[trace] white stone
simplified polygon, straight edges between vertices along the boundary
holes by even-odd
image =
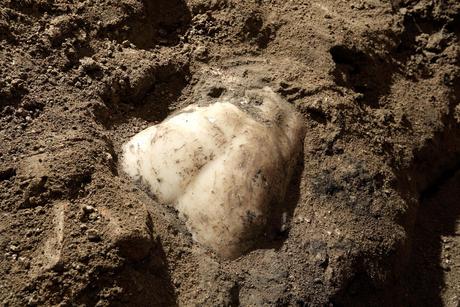
[[[265,230],[274,206],[283,206],[283,200],[302,146],[303,134],[303,121],[293,107],[283,100],[269,88],[246,91],[249,97],[259,97],[253,105],[248,97],[248,104],[239,107],[235,105],[243,99],[220,98],[219,101],[204,107],[192,105],[171,116],[158,125],[152,126],[135,135],[123,147],[122,168],[134,180],[146,184],[160,203],[174,205],[179,212],[196,241],[210,248],[223,257],[237,257],[250,248]]]

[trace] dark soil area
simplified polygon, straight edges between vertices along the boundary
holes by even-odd
[[[371,305],[418,306],[458,306],[460,298],[460,205],[459,201],[460,139],[460,3],[454,0],[438,1],[378,0],[338,1],[134,0],[65,1],[61,0],[0,0],[0,304],[4,306],[221,306],[362,306]],[[238,80],[249,88],[270,86],[303,115],[306,128],[302,158],[284,204],[292,214],[274,238],[234,260],[223,260],[194,241],[175,210],[154,200],[122,173],[119,164],[120,146],[136,133],[189,104],[215,101],[226,91],[244,92],[244,88],[229,88],[227,80]]]
[[[423,198],[420,209],[417,215],[411,260],[407,283],[408,292],[406,297],[411,305],[450,306],[458,306],[460,302],[460,203],[458,192],[460,188],[460,177],[458,171],[455,175],[449,176],[430,194]],[[417,293],[416,297],[409,293]]]

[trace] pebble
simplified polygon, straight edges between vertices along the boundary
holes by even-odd
[[[23,108],[19,108],[16,110],[16,114],[20,116],[22,116],[26,114],[26,112]]]
[[[92,206],[88,205],[87,205],[86,205],[82,208],[85,213],[91,213],[95,211],[97,210]]]
[[[27,304],[29,306],[36,306],[39,302],[38,298],[34,295],[30,297],[29,298]]]
[[[196,59],[200,61],[206,61],[208,58],[208,51],[206,47],[204,46],[199,46],[194,50],[193,54]]]
[[[100,67],[98,63],[93,59],[89,57],[86,57],[80,60],[81,68],[83,71],[87,72],[99,69]]]
[[[88,219],[90,220],[94,220],[92,221],[99,219],[99,217],[97,213],[93,212],[94,213],[89,214]]]
[[[93,242],[97,242],[101,240],[101,238],[97,230],[95,229],[89,229],[87,232],[87,234],[89,241]]]
[[[9,249],[13,252],[19,252],[20,250],[19,246],[15,245],[11,244],[13,245],[10,245]]]
[[[108,161],[112,161],[113,160],[113,156],[109,153],[105,153],[106,159]]]

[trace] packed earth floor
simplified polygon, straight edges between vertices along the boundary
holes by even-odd
[[[273,0],[0,0],[0,306],[459,306],[460,299],[460,2],[455,0],[327,0],[321,1]],[[160,201],[130,179],[120,168],[122,145],[135,134],[191,104],[211,104],[228,94],[244,96],[247,89],[269,87],[300,113],[305,127],[302,151],[284,200],[278,204],[286,213],[277,228],[241,256],[228,260],[195,242],[175,208]],[[229,80],[237,80],[241,86],[229,87]]]

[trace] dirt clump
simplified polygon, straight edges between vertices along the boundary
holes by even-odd
[[[223,305],[229,306],[290,305],[304,306],[389,304],[399,305],[429,303],[456,306],[459,297],[458,254],[458,202],[454,199],[460,162],[460,49],[459,45],[460,5],[455,1],[283,1],[187,0],[125,1],[0,0],[0,304],[7,306],[74,305],[120,306]],[[301,113],[306,127],[302,156],[287,192],[286,206],[290,212],[276,236],[235,260],[222,260],[211,251],[195,243],[177,212],[131,182],[118,166],[122,145],[133,135],[183,107],[195,103],[210,103],[229,92],[239,93],[268,85]],[[226,78],[238,78],[246,86],[230,88]]]

